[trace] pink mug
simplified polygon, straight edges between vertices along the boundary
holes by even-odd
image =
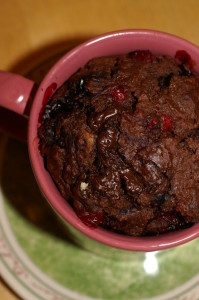
[[[196,63],[194,70],[199,73],[199,48],[191,43],[178,37],[165,33],[149,30],[126,30],[108,33],[87,41],[65,54],[51,69],[45,77],[38,88],[30,109],[28,132],[28,143],[31,165],[41,191],[53,209],[57,214],[72,230],[84,244],[84,240],[87,239],[89,243],[98,241],[97,245],[104,245],[124,250],[141,251],[155,251],[170,248],[187,242],[199,236],[199,224],[193,225],[192,227],[178,231],[150,237],[131,237],[109,231],[102,228],[92,229],[83,224],[77,216],[70,205],[62,197],[45,168],[38,146],[38,137],[37,133],[39,116],[44,104],[43,101],[45,93],[52,84],[56,84],[57,88],[89,60],[94,57],[109,55],[127,53],[139,49],[148,49],[155,54],[167,54],[174,57],[177,50],[186,50],[191,56]],[[0,72],[0,105],[11,110],[23,115],[27,108],[27,103],[34,86],[33,82],[20,76],[6,72]]]

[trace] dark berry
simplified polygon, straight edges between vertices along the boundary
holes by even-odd
[[[158,84],[161,90],[163,87],[169,87],[171,79],[173,74],[171,73],[165,76],[160,76],[158,79]]]
[[[84,80],[83,77],[80,81],[79,85],[79,89],[82,90],[84,90]]]
[[[136,109],[136,107],[138,102],[138,98],[139,97],[135,96],[134,92],[131,92],[132,98],[132,110],[135,111]]]
[[[190,69],[188,69],[185,65],[181,64],[180,66],[179,64],[179,72],[178,72],[180,76],[185,76],[190,77],[192,75],[192,71],[191,73]]]
[[[125,92],[123,87],[121,86],[113,88],[111,95],[112,95],[113,100],[120,103],[124,101],[125,101]]]
[[[189,67],[190,70],[192,70],[195,65],[195,61],[193,61],[190,55],[184,50],[178,50],[175,55],[175,59],[182,63],[184,65],[188,67]]]
[[[80,79],[79,84],[80,85],[77,85],[74,91],[74,94],[80,95],[85,96],[83,95],[89,94],[88,86],[87,86],[92,77],[90,76],[85,76],[85,77]]]
[[[54,81],[46,90],[44,94],[43,100],[42,103],[42,107],[39,114],[39,120],[38,120],[41,125],[43,115],[45,108],[45,107],[49,100],[51,98],[57,87],[57,85]]]
[[[170,116],[165,114],[163,114],[161,115],[162,123],[162,129],[163,131],[167,131],[171,130],[172,124],[172,120]]]
[[[52,101],[52,102],[46,105],[43,114],[42,121],[43,123],[46,119],[53,118],[59,112],[57,111],[66,112],[71,112],[73,108],[74,104],[74,101],[69,97],[59,97],[56,101]]]
[[[74,103],[72,99],[69,97],[60,97],[60,99],[59,97],[55,103],[52,103],[51,110],[51,114],[52,116],[58,112],[60,109],[63,112],[70,112],[73,108]]]
[[[155,204],[161,205],[163,203],[167,200],[169,199],[169,195],[166,191],[166,193],[161,193],[157,194],[154,196],[154,200]]]
[[[153,54],[148,50],[139,50],[135,51],[131,53],[131,57],[137,61],[146,62],[152,62],[154,58]]]

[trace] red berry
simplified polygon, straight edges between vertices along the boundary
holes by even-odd
[[[132,58],[136,60],[136,61],[151,62],[153,61],[154,57],[152,53],[148,50],[139,50],[132,52]]]
[[[192,70],[195,64],[195,63],[194,59],[193,61],[190,55],[184,50],[178,50],[175,55],[175,59],[176,59],[182,63],[182,64],[187,66],[187,68],[188,66],[190,70]]]
[[[45,107],[48,101],[53,94],[57,87],[57,85],[54,81],[46,90],[44,94],[43,100],[42,103],[42,107],[39,114],[39,121],[40,125],[42,121],[43,112],[44,114]]]
[[[43,101],[43,105],[46,105],[49,99],[53,94],[57,87],[57,85],[54,81],[46,90],[44,94]]]
[[[167,131],[171,130],[172,124],[172,120],[170,116],[166,114],[160,114],[162,115],[158,116],[158,119],[155,118],[151,121],[147,123],[147,127],[149,130],[153,130],[153,129],[157,128],[158,124],[161,124],[162,131]]]
[[[165,114],[162,114],[161,117],[163,123],[162,127],[163,131],[169,131],[171,129],[172,125],[172,120],[170,116]]]
[[[119,102],[123,102],[125,99],[125,92],[123,87],[121,86],[113,88],[112,93],[111,92],[114,101]]]
[[[151,130],[155,128],[158,123],[157,119],[154,119],[148,123],[147,126],[149,130]]]
[[[103,214],[101,212],[97,211],[92,211],[86,210],[86,209],[82,207],[81,210],[76,211],[77,214],[81,221],[86,225],[91,228],[97,228],[100,223],[102,222],[103,218]]]

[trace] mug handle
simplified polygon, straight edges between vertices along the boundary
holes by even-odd
[[[0,127],[1,131],[5,132],[13,137],[17,138],[26,142],[27,138],[27,131],[28,117],[30,112],[30,108],[32,103],[33,97],[37,88],[34,82],[20,75],[4,71],[0,71]]]
[[[35,84],[34,82],[17,74],[12,73],[4,71],[0,71],[0,106],[4,106],[3,107],[15,112],[19,114],[24,114],[28,100],[29,100],[31,93]]]

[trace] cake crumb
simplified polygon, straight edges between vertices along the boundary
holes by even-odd
[[[81,191],[83,191],[87,189],[88,185],[89,184],[85,182],[81,182],[80,187]]]

